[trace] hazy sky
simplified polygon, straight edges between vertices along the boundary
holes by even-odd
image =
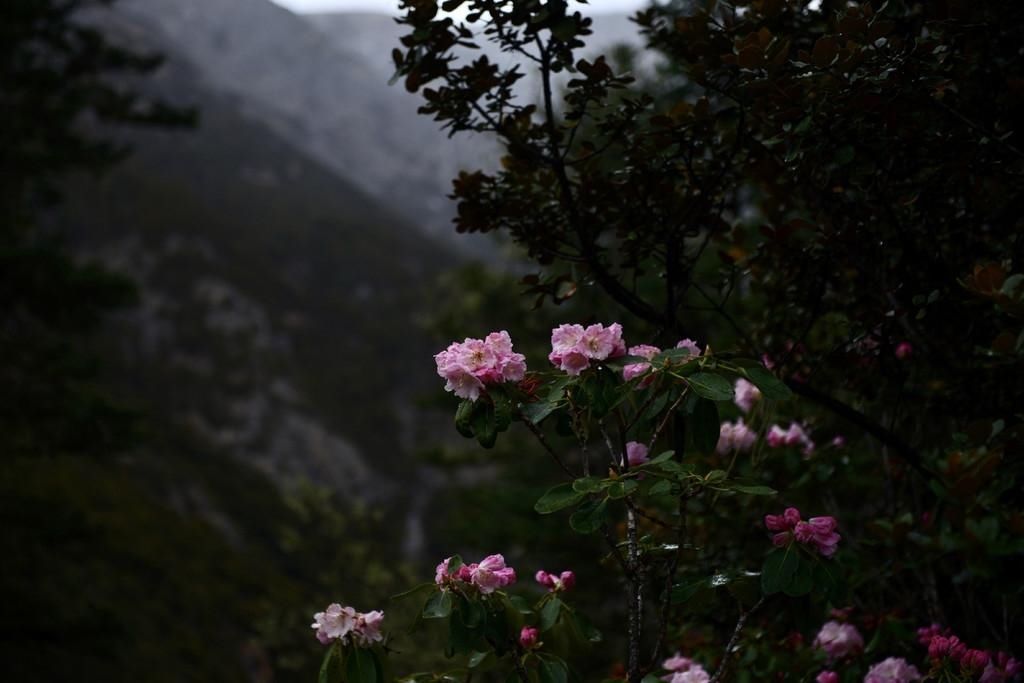
[[[279,4],[297,12],[311,12],[336,10],[345,11],[362,11],[395,12],[400,0],[273,0]],[[614,12],[629,13],[648,4],[648,0],[591,0],[588,4],[591,12]]]

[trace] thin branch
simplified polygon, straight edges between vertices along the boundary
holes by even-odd
[[[541,444],[548,453],[559,466],[570,478],[575,479],[576,475],[565,463],[563,459],[558,454],[550,445],[540,428],[527,418],[520,412],[519,415],[522,419],[522,421]]]
[[[722,678],[727,670],[731,655],[736,646],[742,631],[750,615],[760,608],[765,601],[765,597],[762,596],[755,605],[746,611],[741,613],[725,650],[723,658],[710,683],[718,683]]]

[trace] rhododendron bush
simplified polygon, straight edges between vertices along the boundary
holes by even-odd
[[[819,681],[1011,681],[1021,677],[1024,537],[1021,389],[1024,384],[1024,277],[1021,273],[1019,206],[994,188],[1020,187],[1024,155],[1004,144],[1021,115],[1018,81],[999,70],[1020,63],[1024,10],[1015,3],[673,2],[655,4],[635,17],[645,42],[663,60],[655,76],[639,83],[605,57],[581,56],[592,26],[582,5],[558,0],[404,0],[406,34],[392,56],[407,88],[424,96],[422,110],[451,132],[491,132],[506,145],[499,170],[464,172],[453,182],[460,232],[500,232],[522,247],[536,268],[517,283],[539,309],[488,310],[477,301],[451,318],[445,338],[461,337],[434,357],[459,434],[496,469],[495,482],[453,488],[446,507],[470,541],[443,534],[458,549],[475,548],[473,563],[444,550],[435,577],[404,597],[420,614],[409,642],[405,624],[387,625],[384,643],[333,640],[333,667],[371,657],[376,677],[422,638],[436,637],[451,666],[428,673],[396,672],[413,680]],[[523,97],[520,80],[532,69],[541,100]],[[499,64],[476,48],[489,39],[509,59]],[[443,12],[462,8],[465,22]]]

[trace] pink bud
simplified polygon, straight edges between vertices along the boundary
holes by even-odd
[[[816,683],[839,683],[840,679],[838,674],[832,671],[822,671],[815,679]]]
[[[894,352],[895,357],[900,360],[904,360],[908,358],[912,355],[913,349],[912,345],[906,341],[902,341],[895,347]]]
[[[562,590],[571,590],[575,586],[576,580],[574,572],[570,570],[566,570],[561,573],[559,578]]]
[[[554,576],[543,570],[538,570],[535,575],[536,582],[542,586],[553,591],[556,585],[556,580]]]
[[[522,648],[527,649],[532,649],[538,647],[539,635],[539,629],[532,627],[524,626],[521,631],[519,639],[519,642]]]
[[[977,649],[969,649],[960,657],[960,662],[963,669],[971,671],[980,671],[989,663],[990,658],[987,652]]]

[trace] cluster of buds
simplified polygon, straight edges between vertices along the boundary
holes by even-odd
[[[821,556],[828,558],[835,554],[841,537],[835,530],[837,526],[836,519],[830,516],[814,517],[802,522],[799,510],[791,507],[786,509],[782,515],[766,515],[764,521],[766,527],[771,531],[778,532],[773,535],[772,542],[777,547],[784,547],[789,545],[794,539],[806,545],[813,546]]]
[[[311,627],[316,630],[316,637],[324,645],[337,641],[362,647],[370,647],[384,639],[380,629],[384,614],[376,610],[366,613],[357,612],[354,608],[333,603],[325,611],[315,613]]]
[[[514,569],[506,566],[504,557],[498,553],[485,558],[478,563],[463,564],[452,570],[451,565],[452,558],[447,558],[436,567],[435,578],[435,583],[443,588],[449,587],[456,582],[474,586],[483,594],[489,594],[500,588],[510,585],[516,581],[516,574]]]
[[[572,589],[575,585],[576,581],[575,573],[570,570],[563,571],[558,575],[541,570],[538,570],[535,575],[536,582],[551,592],[567,591]]]
[[[445,390],[453,393],[461,398],[475,401],[486,386],[500,384],[504,382],[518,382],[524,378],[526,370],[525,357],[521,354],[513,352],[511,339],[506,331],[490,333],[484,340],[467,338],[463,343],[453,343],[445,350],[434,356],[438,375],[446,380]]]
[[[980,683],[1001,683],[1012,680],[1024,672],[1024,663],[1003,652],[991,653],[987,651],[969,647],[959,638],[936,623],[917,629],[918,642],[927,648],[929,657],[937,668],[947,664],[958,667],[963,675],[972,678],[978,675]]]
[[[540,631],[536,627],[524,626],[521,630],[519,638],[519,645],[525,650],[537,649],[542,644],[540,641]]]

